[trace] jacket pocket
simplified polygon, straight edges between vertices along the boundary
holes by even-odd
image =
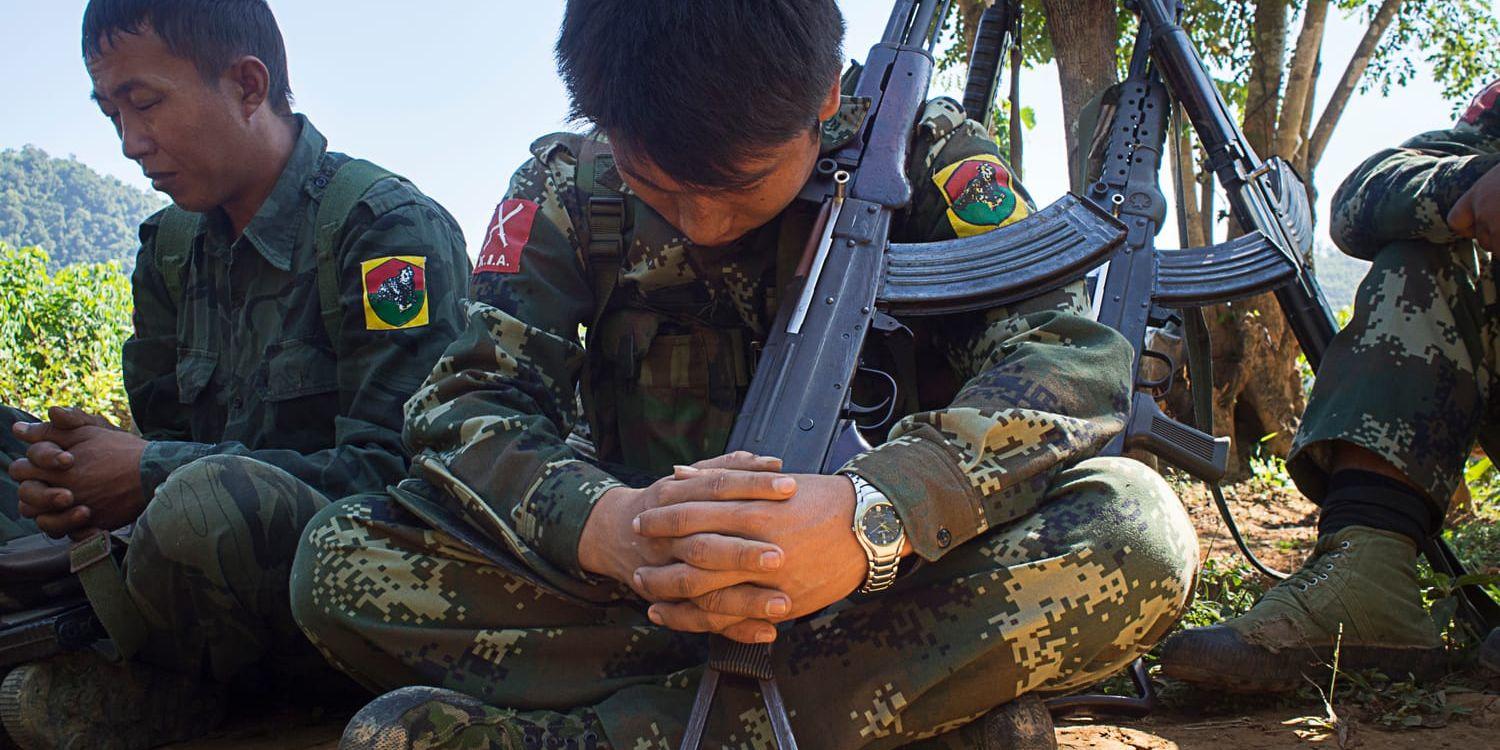
[[[175,374],[178,392],[179,404],[194,404],[210,382],[217,366],[218,356],[217,352],[179,347]]]
[[[337,362],[333,353],[324,347],[303,339],[295,339],[276,343],[267,348],[267,369],[264,396],[266,402],[280,402],[337,390]]]

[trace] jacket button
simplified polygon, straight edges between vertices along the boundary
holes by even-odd
[[[937,542],[940,548],[946,548],[950,546],[952,541],[952,534],[946,527],[942,527],[938,531],[936,535]]]

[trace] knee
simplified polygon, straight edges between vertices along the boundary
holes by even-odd
[[[310,636],[336,625],[337,613],[344,608],[334,606],[329,597],[332,592],[331,581],[338,577],[337,550],[345,545],[341,540],[348,536],[359,514],[358,500],[350,499],[327,507],[315,515],[304,530],[298,545],[292,568],[290,583],[290,595],[293,618],[301,629]]]
[[[1186,607],[1198,568],[1198,547],[1196,533],[1180,500],[1161,475],[1139,462],[1121,457],[1100,457],[1083,462],[1077,469],[1088,473],[1088,493],[1096,495],[1098,511],[1091,520],[1088,535],[1093,551],[1104,554],[1123,577],[1128,595],[1139,600],[1142,615],[1148,619],[1174,621]]]

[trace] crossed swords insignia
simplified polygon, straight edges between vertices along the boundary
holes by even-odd
[[[486,238],[486,244],[493,239],[498,238],[504,248],[509,249],[509,241],[505,231],[507,223],[524,209],[524,204],[518,202],[509,213],[501,214],[503,206],[496,209],[496,219]]]

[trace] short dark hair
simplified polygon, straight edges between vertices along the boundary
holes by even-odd
[[[731,165],[765,147],[782,144],[799,134],[811,134],[818,129],[817,113],[842,69],[844,20],[834,0],[568,0],[556,51],[559,70],[571,97],[573,118],[589,120],[632,148],[640,148],[661,170],[681,183],[712,189],[744,187],[744,180]]]
[[[284,42],[275,19],[265,0],[90,0],[83,17],[82,39],[84,59],[96,57],[121,34],[137,34],[149,27],[175,55],[193,62],[206,81],[213,83],[239,57],[251,54],[266,64],[270,78],[269,101],[275,114],[291,115],[292,98]]]

